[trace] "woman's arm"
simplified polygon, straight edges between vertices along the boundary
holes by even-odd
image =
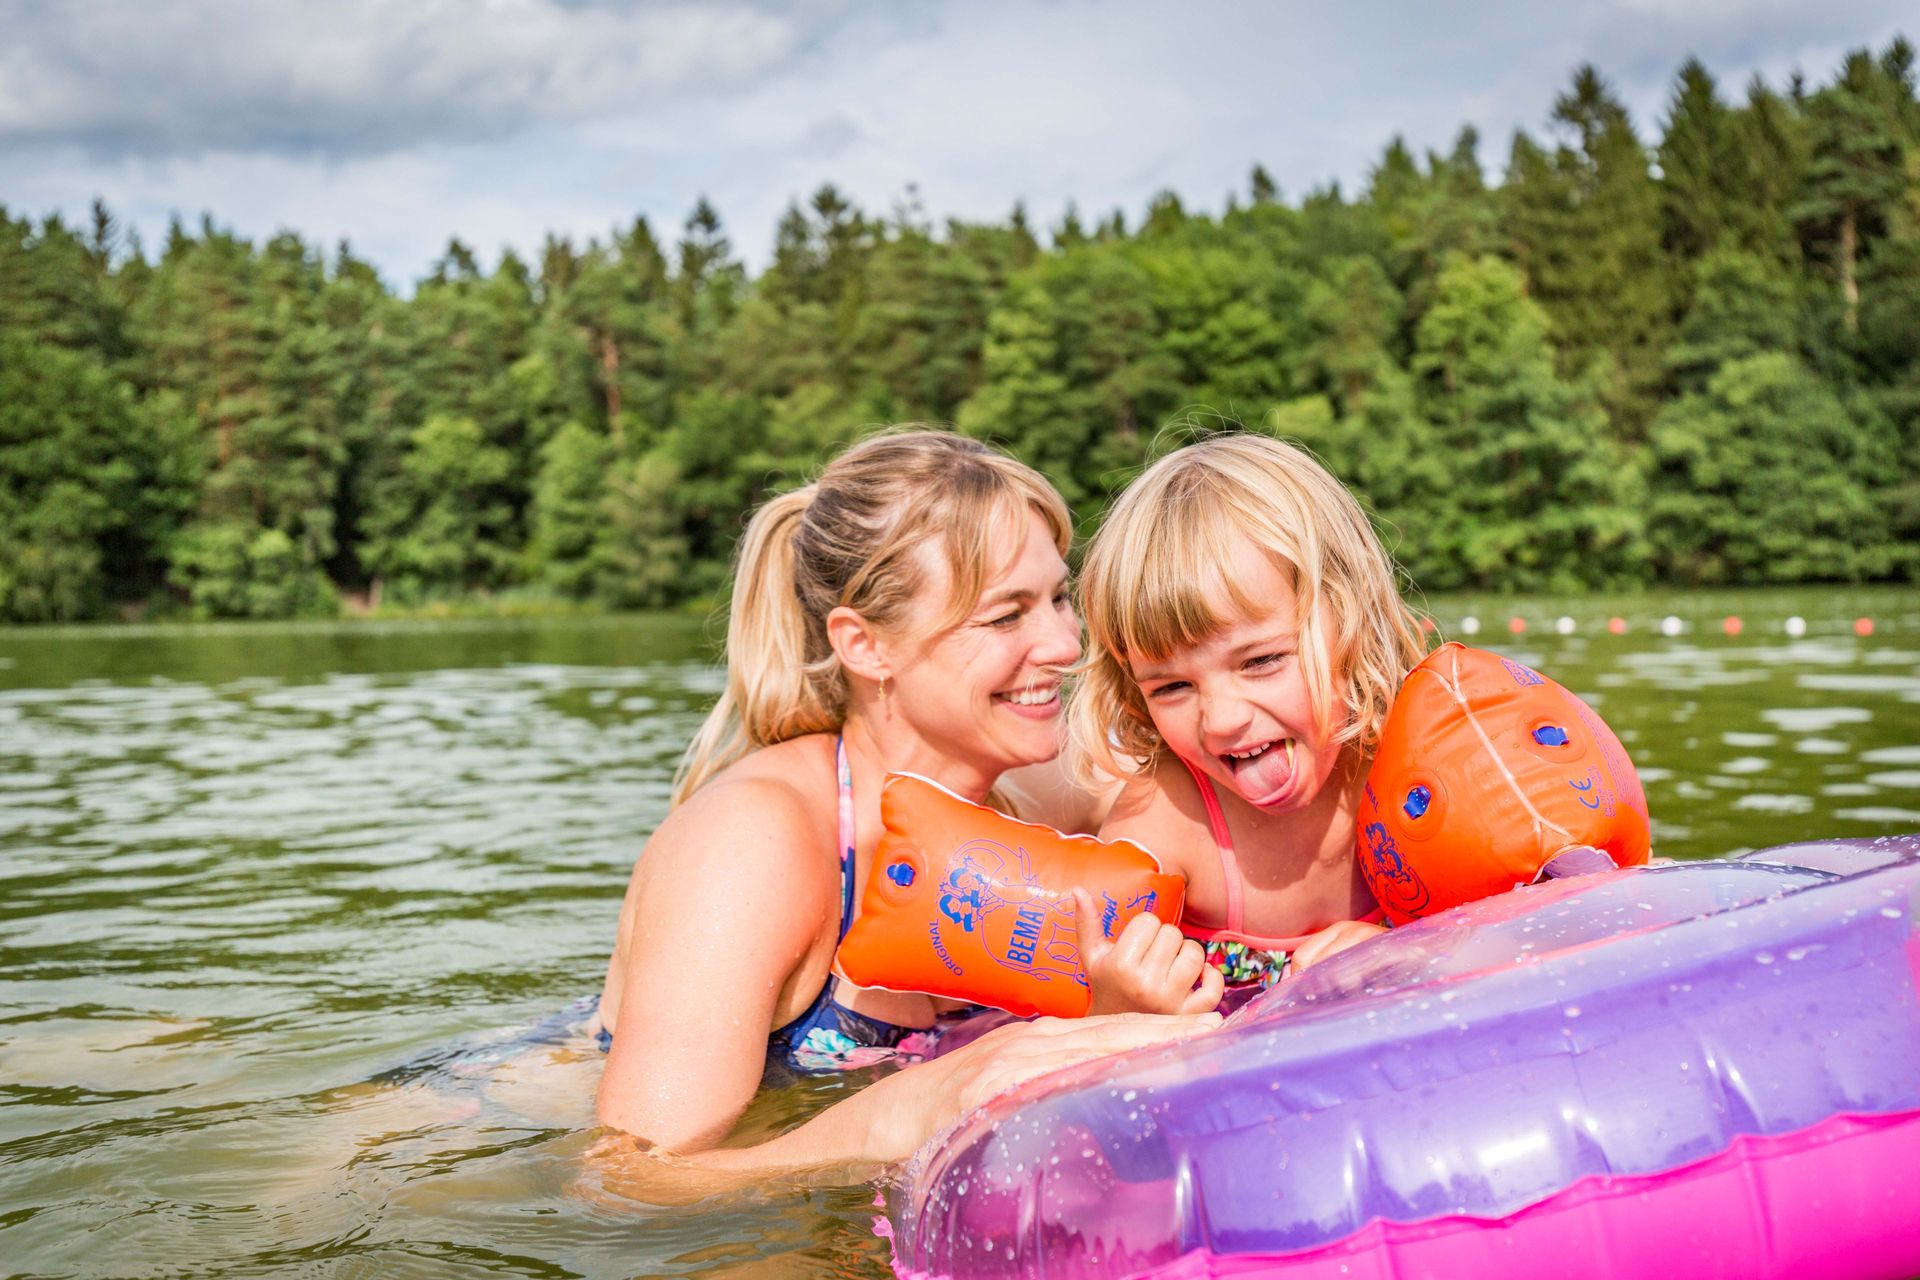
[[[750,1147],[719,1148],[759,1086],[769,1033],[784,1008],[802,1005],[813,996],[809,959],[838,918],[840,885],[830,837],[794,787],[760,778],[711,783],[660,826],[637,867],[633,908],[619,950],[624,971],[612,1047],[597,1099],[601,1122],[628,1135],[599,1143],[590,1155],[605,1189],[652,1203],[685,1203],[734,1188],[793,1178],[856,1180],[908,1155],[942,1127],[1004,1089],[1068,1064],[1203,1030],[1218,1019],[1130,1017],[1020,1024],[1001,1029],[954,1053],[888,1077],[776,1139]]]
[[[841,1184],[870,1179],[879,1167],[905,1159],[937,1133],[997,1095],[1040,1076],[1086,1060],[1182,1038],[1219,1026],[1220,1014],[1210,1012],[1176,1018],[1136,1014],[1080,1020],[1043,1019],[1001,1027],[953,1053],[884,1078],[780,1137],[753,1147],[706,1150],[689,1155],[666,1154],[629,1142],[603,1142],[590,1153],[600,1188],[615,1195],[652,1204],[684,1204],[732,1190],[769,1183],[830,1180]]]
[[[775,778],[717,781],[673,813],[654,835],[636,867],[635,901],[617,952],[621,969],[614,1038],[596,1102],[600,1120],[665,1150],[688,1152],[712,1148],[728,1134],[759,1086],[769,1036],[786,995],[811,953],[828,943],[839,910],[838,875],[830,839],[795,789]],[[802,1005],[815,992],[795,993]]]

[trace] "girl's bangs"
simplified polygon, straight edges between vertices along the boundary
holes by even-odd
[[[1138,568],[1134,581],[1111,583],[1112,622],[1119,651],[1155,661],[1206,640],[1235,620],[1261,607],[1228,571],[1234,546],[1247,540],[1240,516],[1207,494],[1167,495],[1159,518],[1136,525],[1129,533],[1122,561]]]

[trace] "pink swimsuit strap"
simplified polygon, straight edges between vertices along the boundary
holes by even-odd
[[[1209,825],[1217,849],[1227,900],[1227,918],[1225,928],[1209,929],[1182,923],[1182,933],[1204,944],[1216,942],[1239,942],[1257,950],[1292,952],[1310,935],[1269,936],[1246,933],[1241,928],[1243,917],[1243,892],[1234,845],[1224,812],[1210,778],[1183,757],[1178,757],[1192,775],[1206,811]]]

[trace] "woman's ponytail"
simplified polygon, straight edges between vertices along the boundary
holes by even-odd
[[[742,538],[732,587],[727,640],[727,687],[691,742],[675,778],[672,801],[677,806],[709,778],[752,749],[804,734],[838,729],[845,700],[834,695],[838,668],[811,618],[796,586],[794,541],[817,489],[811,485],[771,498],[754,514]]]

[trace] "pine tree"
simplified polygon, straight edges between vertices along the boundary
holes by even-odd
[[[1847,329],[1858,330],[1860,257],[1870,251],[1869,242],[1884,230],[1891,208],[1905,187],[1905,154],[1896,102],[1911,99],[1911,86],[1901,95],[1884,68],[1863,50],[1849,54],[1838,82],[1814,95],[1807,105],[1810,157],[1800,202],[1792,209],[1804,241],[1815,255],[1829,262],[1841,297]]]
[[[1672,302],[1660,240],[1660,194],[1649,169],[1648,158],[1623,107],[1592,66],[1577,70],[1572,89],[1555,102],[1554,120],[1571,135],[1572,145],[1561,145],[1551,159],[1517,137],[1506,191],[1531,292],[1551,319],[1564,374],[1594,379],[1601,389],[1616,431],[1626,440],[1639,438],[1663,377],[1661,353],[1671,322]]]

